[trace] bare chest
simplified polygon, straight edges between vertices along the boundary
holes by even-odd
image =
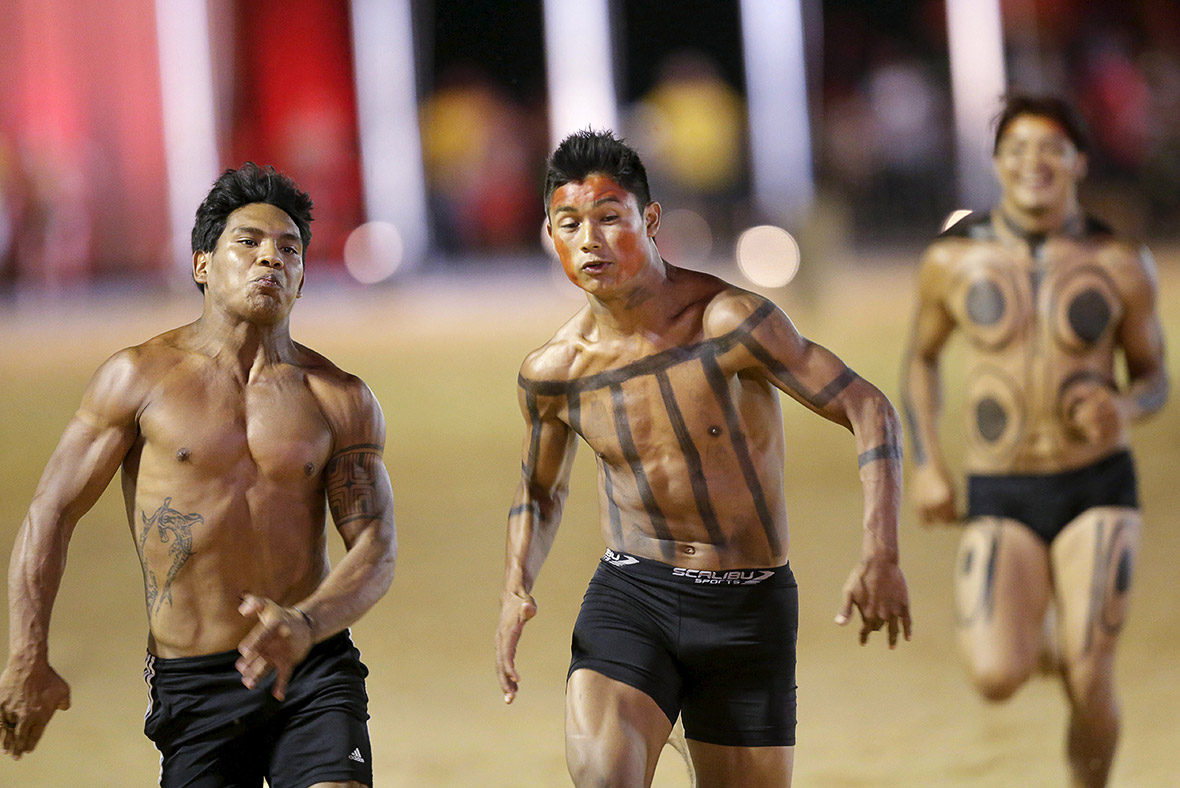
[[[192,379],[167,381],[154,395],[140,418],[142,451],[139,465],[199,479],[221,478],[235,481],[261,477],[274,482],[306,481],[321,476],[332,446],[332,433],[314,397],[297,377],[241,385],[234,381]]]
[[[1123,314],[1123,303],[1115,282],[1108,270],[1100,264],[1093,244],[1063,239],[1047,241],[1035,254],[997,244],[984,245],[964,258],[947,293],[946,307],[975,350],[984,354],[1005,354],[1030,350],[1080,356],[1108,349]]]
[[[634,358],[612,359],[613,365],[591,366],[565,384],[565,420],[578,432],[601,459],[614,466],[633,466],[639,463],[660,464],[665,460],[688,458],[694,463],[724,449],[735,435],[742,433],[752,410],[757,410],[760,393],[766,408],[777,402],[764,387],[740,379],[730,367],[733,347],[723,340],[708,340]]]

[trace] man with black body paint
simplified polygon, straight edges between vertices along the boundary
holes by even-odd
[[[161,786],[272,786],[276,788],[362,788],[373,784],[364,667],[346,629],[383,596],[393,579],[397,545],[390,482],[382,460],[385,424],[377,399],[363,382],[290,337],[289,315],[302,290],[312,204],[307,194],[273,169],[249,164],[221,175],[198,210],[193,232],[192,276],[204,294],[200,319],[115,354],[96,371],[46,468],[13,549],[9,573],[10,655],[0,681],[0,748],[17,759],[33,750],[54,712],[69,708],[69,687],[48,662],[48,626],[73,529],[120,469],[128,521],[143,573],[148,632],[145,668],[150,700],[144,730],[161,752]],[[330,513],[347,549],[337,566],[329,566],[325,514]]]
[[[768,300],[705,274],[674,267],[663,260],[655,243],[662,207],[651,200],[642,164],[636,153],[608,133],[580,132],[564,140],[550,159],[545,195],[549,234],[568,278],[586,292],[588,303],[550,341],[527,357],[519,375],[519,398],[528,429],[524,443],[522,477],[509,518],[505,583],[496,641],[498,677],[507,703],[519,689],[514,656],[524,624],[537,612],[531,590],[558,528],[578,437],[587,442],[598,458],[601,533],[608,547],[586,596],[575,630],[566,706],[567,764],[576,786],[647,786],[676,717],[682,715],[693,767],[701,786],[789,786],[793,766],[797,589],[787,561],[788,535],[783,491],[785,454],[779,390],[854,433],[865,500],[863,554],[844,587],[838,623],[848,623],[856,606],[862,615],[859,641],[887,626],[890,647],[910,632],[907,590],[899,565],[897,533],[901,478],[900,424],[888,399],[827,350],[801,336],[784,313]]]
[[[1051,97],[1010,97],[997,120],[994,162],[1002,193],[999,205],[988,214],[968,216],[946,231],[924,254],[919,275],[919,303],[906,363],[903,400],[914,443],[914,497],[925,523],[957,522],[954,489],[938,438],[940,403],[939,361],[946,342],[956,330],[967,338],[967,418],[968,517],[957,560],[955,590],[960,644],[977,690],[989,700],[1008,699],[1042,664],[1061,674],[1071,708],[1067,747],[1073,787],[1105,786],[1118,737],[1119,718],[1113,685],[1113,655],[1126,610],[1131,573],[1141,526],[1128,433],[1129,422],[1160,410],[1167,397],[1162,334],[1156,307],[1156,274],[1149,254],[1083,213],[1076,193],[1087,166],[1085,130],[1069,105]],[[1127,385],[1116,384],[1116,356],[1125,362]],[[1055,632],[1047,613],[1052,599],[1057,611]]]

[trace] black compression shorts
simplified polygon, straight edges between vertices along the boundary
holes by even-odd
[[[1051,474],[974,475],[968,477],[968,517],[992,516],[1015,520],[1032,529],[1047,545],[1072,521],[1088,509],[1104,506],[1138,508],[1136,473],[1131,455],[1124,450],[1084,467]]]
[[[367,724],[366,669],[346,630],[314,646],[293,674],[282,702],[271,695],[273,676],[251,691],[245,687],[235,666],[238,651],[175,659],[160,659],[149,654],[145,662],[145,679],[150,690],[144,729],[161,754],[161,788],[261,788],[264,776],[271,788],[303,788],[319,782],[355,780],[372,787],[372,759]]]
[[[590,583],[574,628],[570,671],[587,668],[638,689],[652,698],[672,722],[681,714],[687,738],[724,746],[794,746],[796,714],[795,662],[798,621],[798,596],[796,582],[788,564],[777,568],[716,571],[685,569],[608,550]]]

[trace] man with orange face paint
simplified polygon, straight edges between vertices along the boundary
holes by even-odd
[[[905,405],[914,443],[914,496],[924,523],[957,522],[954,490],[938,439],[940,354],[956,329],[967,338],[967,519],[957,560],[955,586],[959,639],[976,689],[989,700],[1005,700],[1046,662],[1063,678],[1071,710],[1067,747],[1073,786],[1106,786],[1118,735],[1119,719],[1113,685],[1113,655],[1123,620],[1141,524],[1127,423],[1160,410],[1167,396],[1162,334],[1156,307],[1156,274],[1149,254],[1082,212],[1076,191],[1087,167],[1085,131],[1071,107],[1051,97],[1009,97],[997,120],[994,161],[1002,192],[1000,204],[988,214],[969,216],[950,228],[925,252],[919,275],[919,302],[905,368]],[[1115,368],[1118,354],[1125,364],[1125,384],[1118,384]],[[1047,614],[1052,599],[1056,606],[1056,626]]]
[[[550,158],[545,194],[549,234],[569,280],[585,291],[588,303],[545,344],[526,358],[519,375],[519,399],[527,425],[521,481],[509,516],[505,581],[496,644],[498,677],[507,703],[514,699],[520,680],[513,661],[523,626],[537,611],[530,592],[557,531],[578,437],[588,443],[598,462],[601,533],[608,547],[586,594],[573,634],[573,654],[566,691],[566,760],[575,786],[649,786],[664,743],[679,715],[701,786],[789,786],[795,739],[795,644],[798,620],[797,588],[787,560],[788,533],[784,499],[784,439],[779,390],[854,433],[865,500],[862,558],[849,575],[837,621],[845,625],[860,609],[860,643],[885,626],[890,647],[911,634],[907,590],[899,565],[897,528],[901,485],[900,422],[886,397],[824,348],[802,337],[784,313],[768,300],[704,274],[665,263],[655,243],[662,209],[651,197],[639,155],[608,133],[585,131],[567,137]]]

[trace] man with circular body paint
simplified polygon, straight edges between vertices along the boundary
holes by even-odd
[[[1113,655],[1123,621],[1141,524],[1127,424],[1160,410],[1168,395],[1154,265],[1148,251],[1118,236],[1080,208],[1077,189],[1087,170],[1085,129],[1071,107],[1054,97],[1008,97],[995,125],[994,167],[1001,186],[1000,204],[987,214],[971,214],[945,231],[926,251],[920,265],[917,312],[905,363],[903,403],[913,442],[913,495],[923,523],[957,522],[954,489],[939,441],[940,390],[939,361],[947,340],[957,331],[966,337],[967,518],[955,569],[956,617],[960,643],[975,687],[987,699],[1009,698],[1052,653],[1051,669],[1062,676],[1070,709],[1067,748],[1073,786],[1105,786],[1118,737],[1119,718],[1113,683]],[[1115,372],[1121,356],[1126,375]]]
[[[845,584],[837,623],[849,623],[855,606],[861,612],[860,642],[886,627],[890,648],[911,631],[906,585],[899,567],[897,532],[901,478],[900,420],[886,397],[826,349],[804,338],[773,302],[708,275],[664,262],[655,243],[662,207],[651,199],[639,155],[608,133],[586,131],[566,137],[550,159],[545,196],[548,232],[568,278],[586,293],[588,303],[524,362],[518,379],[520,404],[526,423],[521,479],[509,517],[505,580],[496,642],[497,672],[506,702],[512,702],[520,686],[514,658],[523,627],[537,612],[531,589],[557,532],[579,436],[594,451],[598,466],[599,528],[607,548],[587,591],[573,634],[573,654],[566,689],[566,757],[576,786],[650,786],[660,752],[678,716],[682,718],[692,765],[700,786],[790,786],[795,738],[795,639],[798,623],[798,592],[787,558],[787,522],[783,489],[785,454],[779,391],[854,433],[864,499],[862,555]]]

